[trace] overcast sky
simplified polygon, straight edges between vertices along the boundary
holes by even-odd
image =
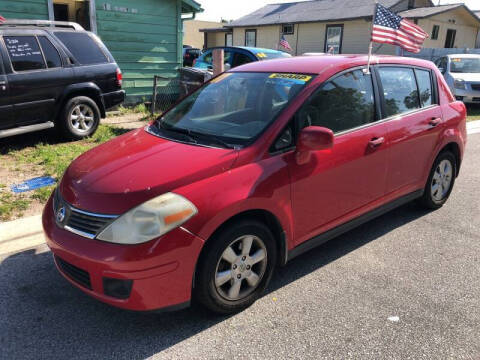
[[[235,20],[256,10],[270,3],[279,3],[292,2],[292,0],[197,0],[205,10],[204,13],[198,15],[197,19],[201,20],[216,21],[220,21],[222,18],[226,20]],[[480,0],[466,0],[465,2],[471,9],[480,10]],[[460,2],[460,0],[440,0],[440,4],[456,3]],[[432,0],[437,6],[439,0]]]

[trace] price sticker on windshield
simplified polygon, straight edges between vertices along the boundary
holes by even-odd
[[[285,79],[298,82],[305,83],[311,80],[312,76],[300,74],[296,74],[278,73],[274,73],[269,76],[269,78],[274,79]]]
[[[460,62],[463,60],[460,58],[452,58],[452,62]]]

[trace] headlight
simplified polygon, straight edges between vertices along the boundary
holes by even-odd
[[[97,239],[109,242],[123,244],[140,244],[151,240],[161,236],[175,228],[180,226],[198,212],[196,208],[190,201],[179,195],[172,193],[167,193],[148,201],[122,215],[102,231],[97,237]]]
[[[454,87],[455,89],[466,90],[466,85],[464,80],[462,79],[455,79],[454,82]]]

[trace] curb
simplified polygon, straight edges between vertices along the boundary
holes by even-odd
[[[11,253],[41,245],[45,243],[41,221],[41,215],[37,215],[8,222],[0,223],[0,254],[4,254]]]
[[[480,133],[480,120],[476,120],[476,121],[467,122],[467,133],[470,134]]]

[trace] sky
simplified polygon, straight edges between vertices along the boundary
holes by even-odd
[[[196,15],[198,20],[219,21],[222,19],[229,20],[235,20],[260,8],[267,4],[291,2],[295,0],[195,0],[200,3],[204,9],[204,13]],[[475,10],[480,10],[480,0],[465,0],[466,5]],[[456,3],[460,2],[460,0],[440,0],[441,4]],[[434,4],[438,4],[439,0],[433,0]]]

